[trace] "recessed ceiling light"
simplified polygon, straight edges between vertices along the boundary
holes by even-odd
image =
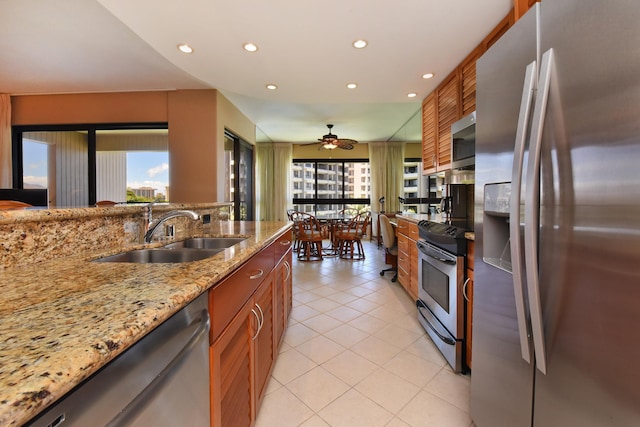
[[[429,79],[435,76],[434,75],[433,73],[426,73],[422,75],[422,78],[425,79]]]
[[[253,43],[245,43],[243,46],[244,49],[249,52],[255,52],[258,50],[258,46]]]
[[[409,93],[406,95],[410,98],[413,98],[417,96],[417,94],[412,92],[413,93]]]
[[[273,84],[268,84],[267,83],[266,88],[270,90],[275,90],[277,89],[277,85]]]
[[[349,83],[345,86],[350,89],[354,89],[357,88],[357,84],[355,83]]]
[[[358,49],[361,49],[367,46],[368,42],[365,40],[360,39],[353,42],[353,46]]]
[[[181,52],[186,53],[191,53],[193,52],[193,48],[187,44],[179,44],[177,47]]]

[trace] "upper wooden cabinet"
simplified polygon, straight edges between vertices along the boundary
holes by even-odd
[[[462,117],[464,117],[476,110],[476,62],[480,57],[484,51],[479,45],[460,65],[461,93]]]
[[[437,168],[437,158],[436,154],[437,140],[437,115],[436,104],[437,106],[436,92],[434,92],[422,102],[422,140],[423,174],[428,174],[436,172]]]
[[[451,125],[461,117],[460,82],[458,69],[451,73],[438,89],[437,93],[438,105],[438,142],[437,146],[438,158],[438,171],[447,170],[451,168]]]
[[[515,20],[513,9],[485,38],[445,80],[430,94],[423,100],[422,107],[422,149],[423,171],[424,175],[447,170],[451,168],[451,124],[474,111],[476,107],[476,62],[488,48],[496,42],[513,24]],[[535,4],[535,0],[521,0],[529,5]]]

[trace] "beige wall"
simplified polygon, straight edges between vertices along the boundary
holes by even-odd
[[[72,94],[60,95],[35,95],[11,96],[12,115],[11,120],[12,125],[69,124],[96,123],[160,122],[166,122],[168,117],[167,104],[168,92],[130,92],[126,93]]]
[[[205,202],[224,201],[224,174],[223,137],[225,126],[248,142],[255,144],[255,125],[223,96],[213,89],[175,91],[48,95],[11,96],[12,115],[11,119],[12,125],[129,123],[154,122],[167,122],[169,126],[169,146],[171,199],[175,202]]]

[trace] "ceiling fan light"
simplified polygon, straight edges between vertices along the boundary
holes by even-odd
[[[325,143],[324,146],[325,149],[330,149],[330,150],[334,149],[338,147],[338,145],[332,142],[327,142],[329,143]]]

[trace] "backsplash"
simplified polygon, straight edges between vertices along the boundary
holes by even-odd
[[[0,211],[0,269],[29,266],[47,260],[103,250],[118,250],[136,246],[142,244],[145,231],[144,205],[129,205],[119,207],[28,210]],[[210,232],[214,224],[228,220],[230,205],[226,203],[210,203],[208,204],[170,204],[153,206],[154,218],[159,218],[162,214],[175,209],[191,209],[203,215],[211,215],[210,224],[203,224],[202,219],[195,221],[181,216],[166,222],[175,226],[175,240]],[[161,236],[163,230],[158,230],[155,236]]]

